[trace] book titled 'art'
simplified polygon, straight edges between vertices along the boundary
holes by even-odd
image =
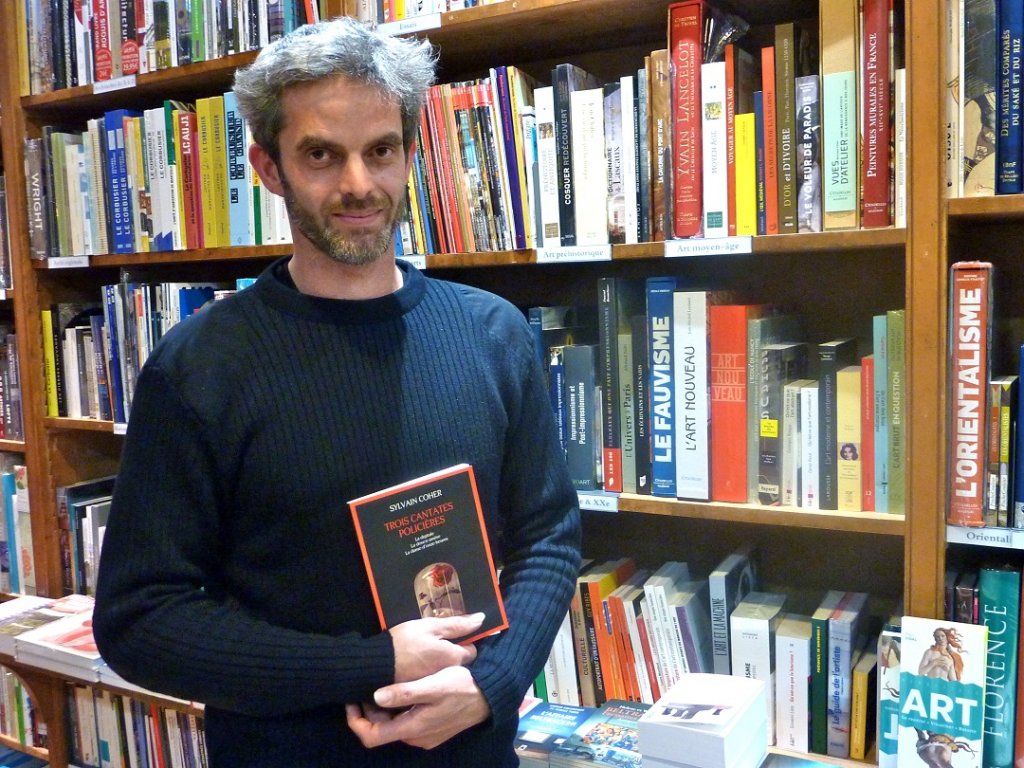
[[[416,618],[443,617],[482,612],[487,617],[478,631],[459,641],[468,642],[507,628],[507,618],[498,585],[473,470],[469,464],[460,464],[348,501],[376,607],[383,630]]]

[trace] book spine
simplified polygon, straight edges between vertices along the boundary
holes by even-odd
[[[573,196],[575,231],[575,245],[580,246],[608,244],[607,192],[608,184],[608,165],[605,152],[604,97],[602,88],[585,88],[570,93],[570,106],[572,114],[572,137]]]
[[[959,134],[963,196],[986,196],[994,194],[996,179],[996,162],[985,162],[995,151],[997,129],[995,103],[998,78],[998,45],[996,39],[996,0],[963,0],[962,72],[959,81]]]
[[[560,221],[558,215],[558,193],[557,146],[554,130],[554,107],[552,86],[545,86],[535,89],[534,96],[537,120],[537,146],[541,224],[538,247],[555,248],[561,244],[560,235]]]
[[[863,448],[861,437],[861,366],[846,366],[836,372],[836,445],[835,452],[837,464],[836,483],[838,510],[843,511],[861,511]]]
[[[619,392],[621,384],[619,377],[617,307],[619,300],[619,283],[615,277],[601,277],[598,281],[598,334],[602,392],[603,466],[603,486],[605,491],[622,492],[623,487],[622,447],[620,438],[621,424],[621,410],[619,406]]]
[[[672,147],[672,181],[673,207],[671,235],[677,238],[692,237],[700,233],[702,217],[702,122],[701,118],[703,17],[705,9],[702,2],[685,2],[670,6],[668,24],[670,60]]]
[[[861,112],[863,122],[862,131],[863,158],[861,163],[862,183],[862,227],[889,227],[892,223],[891,180],[891,161],[892,105],[890,51],[890,0],[863,0],[862,77],[863,108]]]
[[[779,199],[778,135],[778,106],[775,74],[776,64],[776,55],[774,46],[766,46],[761,49],[762,60],[764,160],[766,224],[765,234],[778,234],[780,230]]]
[[[649,95],[648,108],[649,121],[650,185],[650,241],[662,241],[671,237],[673,232],[672,213],[674,206],[673,150],[672,127],[670,62],[668,49],[658,49],[650,55],[650,74],[648,78]],[[695,182],[695,193],[700,204],[700,177],[698,172]],[[700,162],[699,139],[694,145],[696,164]],[[694,83],[694,87],[699,99],[699,83]],[[699,209],[696,213],[699,228],[700,214]],[[699,125],[699,115],[694,115]]]
[[[716,501],[745,503],[747,499],[747,389],[746,385],[747,337],[747,324],[751,311],[747,305],[723,305],[709,307],[710,356],[711,460],[711,498]]]
[[[765,136],[764,90],[757,90],[754,94],[755,148],[755,178],[756,188],[755,192],[756,212],[756,235],[767,235],[766,179],[765,155],[766,151]]]
[[[810,644],[806,636],[781,634],[781,628],[776,637],[776,667],[778,672],[776,681],[775,700],[776,743],[780,748],[807,753],[809,748],[808,683],[810,676]]]
[[[951,265],[950,278],[948,352],[950,365],[948,426],[950,441],[947,472],[948,478],[947,522],[954,525],[979,526],[984,524],[985,487],[984,476],[984,454],[987,432],[985,384],[988,380],[992,294],[992,265],[984,262],[959,262]]]
[[[45,212],[47,205],[45,192],[43,152],[42,139],[26,139],[24,160],[26,184],[27,215],[29,232],[30,254],[33,259],[46,259],[49,251],[48,220]]]
[[[708,501],[710,489],[709,456],[708,357],[708,294],[703,291],[675,291],[673,298],[674,331],[672,356],[674,365],[676,431],[675,435],[676,455],[676,493],[678,497]]]
[[[737,100],[737,50],[735,44],[730,43],[725,46],[725,94],[724,105],[726,184],[727,233],[729,237],[737,235],[737,130],[736,122]]]
[[[1015,407],[1015,419],[1016,423],[1014,435],[1012,482],[1012,507],[1010,511],[1010,524],[1015,528],[1024,528],[1024,397],[1018,392],[1017,401]],[[1024,377],[1024,343],[1018,347],[1018,378]]]
[[[1014,721],[1017,693],[1018,639],[1019,641],[1021,573],[1018,567],[999,568],[982,567],[979,576],[979,621],[988,627],[983,721],[984,725],[983,750],[985,765],[1001,768],[1011,768],[1014,764]]]
[[[728,160],[729,156],[728,139],[728,128],[726,122],[726,62],[720,61],[701,65],[701,117],[703,224],[703,237],[708,238],[728,236],[730,218],[733,210],[729,205]]]
[[[888,508],[890,512],[901,514],[905,512],[906,489],[906,391],[906,357],[905,334],[906,312],[901,309],[887,311],[888,369],[888,404],[889,432],[888,451],[889,459]]]
[[[757,176],[757,151],[755,122],[756,118],[753,112],[737,114],[734,121],[735,129],[735,235],[758,235]]]
[[[599,460],[595,419],[596,371],[596,347],[592,345],[569,345],[564,348],[564,364],[566,388],[567,437],[566,458],[572,482],[577,490],[597,490],[597,474],[595,462]]]
[[[651,449],[651,372],[648,343],[647,313],[640,313],[631,318],[633,361],[632,371],[634,395],[635,443],[634,447],[635,479],[636,494],[651,495],[652,454]]]
[[[861,364],[860,391],[861,413],[860,429],[861,441],[861,511],[875,511],[875,420],[875,402],[874,393],[875,371],[875,359],[873,354],[862,357]]]
[[[230,244],[234,246],[241,246],[254,244],[249,225],[249,213],[251,204],[247,174],[248,164],[245,151],[245,122],[238,107],[237,98],[232,90],[223,95],[224,101],[228,197]]]
[[[795,79],[795,198],[798,232],[822,232],[821,162],[819,145],[821,133],[821,115],[819,79],[817,75],[805,75]]]
[[[818,462],[819,458],[819,382],[809,382],[801,388],[800,417],[801,468],[800,506],[806,509],[817,509],[820,483]]]
[[[873,398],[874,402],[874,478],[875,482],[874,509],[878,512],[888,512],[889,459],[888,450],[889,445],[888,350],[887,317],[885,313],[872,316],[872,331],[874,367]]]
[[[899,651],[900,633],[898,628],[885,627],[878,637],[877,698],[877,759],[879,768],[897,768],[900,674],[900,655]]]
[[[648,341],[651,379],[652,495],[676,498],[675,411],[673,353],[674,349],[673,294],[675,282],[672,278],[660,279],[654,278],[647,281]]]
[[[799,434],[799,413],[800,395],[803,379],[786,382],[783,391],[782,425],[781,482],[781,504],[785,506],[799,506],[800,498],[800,478],[801,472]]]
[[[778,201],[779,229],[781,233],[797,232],[795,157],[796,113],[795,106],[796,34],[794,21],[776,25],[774,39],[777,134]]]
[[[997,167],[996,192],[1000,194],[1010,194],[1024,191],[1022,183],[1022,165],[1023,157],[1021,118],[1022,39],[1024,35],[1024,5],[1014,0],[999,0],[997,16],[999,27],[998,34],[999,76],[997,94],[997,122],[998,128],[996,148]]]
[[[576,187],[575,183],[572,144],[572,129],[570,68],[572,65],[558,64],[552,73],[555,136],[556,144],[556,166],[558,173],[560,245],[565,246],[573,246],[577,244],[576,237],[575,207],[574,197]]]
[[[605,211],[606,230],[604,242],[620,244],[625,242],[625,169],[627,153],[624,132],[624,106],[621,83],[618,79],[603,86],[604,157],[606,162]]]
[[[636,416],[633,350],[633,334],[627,318],[626,326],[617,332],[618,360],[618,407],[620,415],[619,441],[621,446],[621,471],[623,492],[637,493],[636,476]]]
[[[1009,524],[1009,496],[1012,479],[1011,465],[1013,433],[1014,429],[1013,415],[1018,395],[1018,376],[1003,377],[1000,386],[999,453],[999,483],[997,513],[997,525],[1006,528]]]
[[[858,161],[859,136],[858,119],[858,43],[859,39],[858,0],[841,0],[837,2],[820,3],[820,40],[821,44],[822,102],[823,229],[828,230],[855,228],[859,225],[859,195],[860,177]]]

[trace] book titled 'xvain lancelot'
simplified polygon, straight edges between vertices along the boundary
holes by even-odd
[[[479,631],[459,641],[467,643],[507,628],[508,624],[497,580],[472,466],[460,464],[348,501],[381,625],[384,630],[408,620],[483,612],[486,617]]]

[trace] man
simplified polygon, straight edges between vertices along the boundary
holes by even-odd
[[[570,598],[579,562],[579,517],[525,319],[513,306],[483,291],[430,279],[393,256],[393,231],[401,210],[419,112],[435,70],[430,44],[389,38],[349,19],[302,28],[265,49],[250,68],[236,74],[235,91],[255,140],[249,158],[266,188],[286,198],[295,252],[271,265],[252,286],[177,326],[153,351],[137,382],[97,586],[95,633],[103,658],[124,677],[151,689],[204,703],[207,746],[213,768],[360,766],[513,766],[518,704],[546,656]],[[380,632],[346,501],[460,462],[473,464],[505,600],[509,629],[465,647],[451,641],[479,627],[480,616],[420,619]]]

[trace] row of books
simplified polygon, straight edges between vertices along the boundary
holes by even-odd
[[[119,424],[127,423],[136,378],[153,347],[172,326],[192,315],[208,303],[222,298],[251,283],[251,278],[238,279],[235,284],[184,282],[149,283],[132,281],[126,276],[120,283],[103,286],[102,300],[98,302],[61,302],[41,311],[44,340],[44,358],[47,401],[47,415],[111,420]]]
[[[578,489],[647,494],[677,498],[852,511],[903,512],[905,430],[902,415],[905,311],[896,309],[873,317],[871,342],[845,337],[814,343],[806,342],[800,317],[769,304],[739,303],[737,296],[719,291],[687,290],[673,276],[643,279],[599,278],[596,311],[581,307],[535,307],[527,310],[548,375],[552,401],[574,484]]]
[[[43,748],[47,747],[47,731],[32,701],[30,692],[19,677],[7,667],[0,665],[0,732],[22,746],[38,747]],[[5,748],[0,750],[0,766],[7,765],[3,759],[16,757]],[[25,763],[29,766],[41,764],[42,760],[37,763]]]
[[[396,22],[459,10],[480,5],[488,5],[502,0],[358,0],[355,7],[355,14],[360,20],[377,24]]]
[[[152,701],[81,684],[69,684],[67,690],[68,710],[70,716],[69,761],[80,768],[103,768],[107,766],[124,766],[131,768],[159,765],[168,768],[188,768],[207,764],[203,719],[191,711],[183,711],[162,706]]]
[[[994,266],[988,262],[955,262],[950,268],[948,314],[949,321],[948,356],[949,360],[947,430],[949,437],[947,468],[947,523],[961,526],[1024,527],[1024,473],[1018,465],[1024,458],[1024,432],[1018,429],[1022,406],[1018,385],[1024,366],[1024,345],[1015,342],[1011,357],[993,343],[1001,336],[994,331],[998,322]]]
[[[191,0],[188,4],[171,0],[16,0],[23,5],[25,24],[20,33],[24,45],[21,71],[29,74],[28,93],[37,94],[67,87],[87,85],[262,48],[297,27],[320,19],[318,0]]]
[[[947,39],[945,124],[946,128],[946,190],[950,198],[1021,193],[1024,189],[1024,134],[1021,129],[1022,106],[1020,85],[1022,70],[1020,51],[1024,28],[1024,12],[1019,4],[1002,0],[946,0],[945,6]]]
[[[247,160],[250,137],[232,91],[224,95],[198,99],[195,104],[167,101],[162,106],[143,111],[120,109],[88,121],[86,131],[65,130],[55,126],[44,126],[42,139],[26,139],[26,171],[31,250],[33,258],[82,256],[291,242],[283,199],[264,190]]]
[[[0,491],[3,497],[0,503],[0,591],[6,593],[34,595],[36,590],[36,574],[32,534],[32,525],[28,489],[28,474],[23,455],[5,452],[0,455]]]
[[[20,358],[17,348],[17,335],[10,323],[0,322],[0,439],[15,440],[23,440],[25,436],[21,384]]]
[[[764,680],[767,692],[767,742],[795,751],[863,758],[867,745],[866,706],[859,709],[860,728],[851,742],[852,697],[855,668],[877,634],[867,610],[867,593],[833,590],[826,593],[812,614],[804,615],[789,608],[787,594],[761,591],[754,552],[748,549],[733,552],[707,575],[692,574],[686,562],[670,561],[653,571],[638,566],[631,557],[586,564],[577,581],[577,593],[534,690],[539,697],[561,704],[595,706],[617,699],[651,704],[690,673],[716,673]],[[865,685],[870,674],[871,653],[862,663]],[[833,698],[836,691],[845,692],[841,700]],[[788,670],[776,677],[776,668]]]

